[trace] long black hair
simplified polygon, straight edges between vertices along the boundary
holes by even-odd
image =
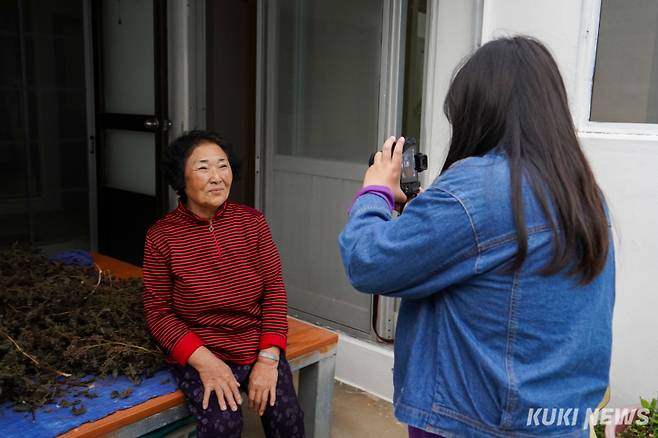
[[[518,250],[511,268],[516,270],[524,263],[528,248],[520,180],[526,179],[553,229],[554,252],[552,259],[541,272],[547,276],[568,268],[568,274],[580,277],[581,283],[589,283],[602,271],[607,258],[609,239],[603,198],[590,167],[580,147],[570,113],[565,87],[557,65],[547,48],[536,40],[526,37],[514,37],[494,40],[484,45],[473,54],[457,72],[453,79],[444,103],[444,111],[452,126],[452,134],[448,156],[442,171],[448,169],[453,163],[466,157],[482,155],[499,145],[508,156],[512,191],[512,206],[516,230]]]

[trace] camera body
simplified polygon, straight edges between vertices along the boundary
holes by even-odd
[[[428,165],[428,159],[427,155],[418,152],[418,146],[414,137],[406,138],[403,147],[401,176],[400,185],[402,190],[409,199],[415,197],[420,187],[420,182],[418,176],[419,173],[427,169]],[[373,165],[375,153],[370,156],[369,162],[369,166]],[[393,144],[392,152],[397,145]]]

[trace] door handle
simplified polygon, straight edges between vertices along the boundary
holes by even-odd
[[[172,126],[172,122],[170,120],[164,119],[164,123],[161,125],[159,120],[156,118],[151,118],[144,121],[144,127],[149,130],[155,131],[159,128],[166,132]]]
[[[151,130],[155,131],[160,126],[160,122],[157,118],[153,118],[151,119],[146,119],[144,122],[144,127]]]
[[[144,123],[144,127],[147,129],[152,130],[154,131],[157,130],[160,125],[159,120],[156,118],[149,118],[151,119],[147,119]]]

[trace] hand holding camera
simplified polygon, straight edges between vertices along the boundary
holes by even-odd
[[[365,174],[363,186],[379,185],[389,187],[394,195],[395,202],[401,204],[407,202],[407,197],[402,190],[400,184],[402,165],[402,150],[405,139],[401,137],[396,141],[396,137],[389,137],[384,143],[381,151],[376,152],[373,158],[373,162]]]
[[[418,194],[420,187],[418,173],[427,169],[427,156],[417,152],[417,145],[415,139],[402,137],[398,138],[390,137],[384,143],[381,151],[375,153],[370,157],[368,170],[364,178],[364,187],[371,185],[382,185],[390,188],[393,193],[396,204],[403,204]]]

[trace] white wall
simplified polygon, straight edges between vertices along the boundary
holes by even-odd
[[[569,96],[574,96],[576,88],[576,74],[579,42],[582,0],[485,0],[483,18],[482,38],[485,42],[495,38],[519,34],[535,37],[543,42],[552,50],[565,81],[565,85]]]
[[[658,215],[658,138],[651,136],[591,134],[581,134],[581,142],[592,165],[598,181],[609,202],[616,232],[617,294],[613,324],[613,354],[611,374],[612,406],[625,406],[639,403],[638,396],[650,398],[658,396],[658,338],[656,334],[656,315],[658,307],[658,283],[656,277],[658,246],[658,232],[656,228]]]
[[[393,363],[393,353],[392,348],[363,341],[352,337],[343,333],[339,333],[335,376],[337,380],[363,390],[392,403],[393,394],[392,375]]]

